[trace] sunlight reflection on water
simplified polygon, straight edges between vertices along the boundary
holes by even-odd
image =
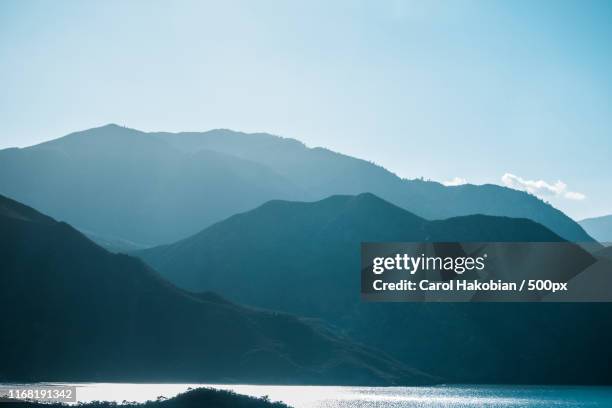
[[[347,387],[325,386],[275,386],[253,385],[187,384],[140,384],[118,383],[77,383],[77,390],[78,402],[88,402],[96,400],[142,402],[155,399],[159,396],[170,398],[191,388],[205,387],[232,390],[238,393],[259,397],[267,395],[272,401],[282,401],[295,408],[400,408],[417,407],[421,408],[438,407],[559,407],[597,407],[612,406],[612,387],[586,387],[466,386],[406,387]]]

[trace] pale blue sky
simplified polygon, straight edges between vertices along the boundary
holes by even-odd
[[[5,1],[0,2],[0,147],[26,146],[74,131],[113,122],[143,130],[205,130],[222,127],[245,131],[263,131],[299,139],[311,146],[321,146],[376,162],[404,177],[424,177],[442,181],[458,177],[477,184],[488,182],[502,184],[502,176],[508,172],[523,179],[510,178],[516,187],[522,183],[542,192],[546,186],[527,182],[541,180],[553,186],[549,201],[576,218],[612,213],[612,1],[513,0],[383,1],[139,1]],[[568,187],[553,187],[559,179]]]

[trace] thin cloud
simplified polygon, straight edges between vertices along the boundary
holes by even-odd
[[[527,180],[510,173],[505,173],[501,179],[503,184],[507,187],[528,192],[540,197],[550,197],[552,196],[565,198],[571,200],[583,200],[587,197],[582,193],[567,190],[567,184],[559,180],[553,184],[548,183],[543,180]]]
[[[455,177],[453,179],[445,181],[442,182],[443,185],[448,186],[457,186],[465,184],[467,184],[467,180],[465,178]]]

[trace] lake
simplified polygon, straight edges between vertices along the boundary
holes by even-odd
[[[124,400],[142,402],[155,399],[159,396],[172,397],[190,388],[207,387],[232,390],[238,393],[259,397],[267,395],[274,401],[282,401],[296,408],[377,408],[438,407],[442,406],[457,407],[612,407],[612,387],[502,386],[445,386],[423,387],[350,387],[328,386],[290,386],[183,384],[136,384],[114,383],[79,383],[70,385],[76,385],[78,401],[108,400],[120,402]]]

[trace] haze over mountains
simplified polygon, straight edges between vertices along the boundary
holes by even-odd
[[[233,216],[177,243],[136,252],[164,276],[180,286],[196,290],[215,290],[236,301],[325,319],[346,331],[349,336],[386,351],[403,361],[453,382],[492,383],[573,383],[598,384],[612,381],[607,364],[612,360],[612,330],[607,322],[612,318],[612,308],[607,304],[466,304],[365,303],[360,300],[360,242],[426,241],[557,242],[563,239],[545,227],[530,220],[475,215],[430,222],[368,193],[356,196],[334,196],[314,203],[271,201],[251,211]],[[569,249],[573,261],[581,262],[585,267],[596,261],[594,257],[576,245]]]
[[[435,182],[401,179],[378,165],[319,148],[310,149],[298,141],[264,134],[244,134],[222,129],[203,133],[146,133],[109,124],[27,148],[0,150],[0,192],[72,224],[105,246],[120,251],[165,244],[134,252],[151,266],[127,255],[113,255],[94,244],[76,230],[9,199],[0,196],[0,307],[11,312],[0,338],[0,380],[96,380],[298,382],[385,384],[412,384],[433,381],[425,372],[448,382],[611,384],[609,371],[612,309],[608,304],[396,304],[361,303],[359,293],[359,243],[363,241],[593,241],[575,221],[530,194],[493,185],[447,187]],[[596,257],[574,245],[571,252],[588,265]],[[225,301],[210,290],[248,307]],[[369,347],[356,345],[347,339],[353,338]],[[182,289],[165,281],[154,269]],[[251,309],[258,306],[280,312]],[[28,352],[26,361],[17,357]]]
[[[593,237],[600,242],[605,243],[612,243],[612,215],[605,216],[597,217],[585,219],[578,223]]]
[[[321,148],[308,148],[298,141],[265,134],[245,134],[222,129],[201,133],[146,133],[113,124],[76,133],[24,149],[7,149],[0,151],[0,192],[68,222],[113,246],[120,242],[128,242],[130,248],[169,243],[189,236],[212,224],[236,213],[246,211],[272,199],[313,201],[335,194],[355,194],[369,192],[427,219],[438,219],[471,214],[497,215],[533,219],[567,240],[580,242],[593,241],[580,226],[560,211],[529,194],[495,185],[446,187],[436,182],[401,179],[380,166]]]
[[[316,316],[345,313],[359,297],[359,279],[352,279],[360,268],[360,242],[459,242],[463,241],[506,242],[561,242],[562,238],[541,225],[529,220],[476,215],[453,218],[446,220],[428,221],[368,193],[356,196],[334,196],[315,202],[271,201],[251,211],[235,215],[177,243],[135,252],[168,279],[179,286],[191,290],[213,290],[244,303],[290,311],[303,315],[312,314]],[[313,298],[321,298],[321,286],[316,283],[321,281],[330,292],[327,302],[311,302]],[[351,296],[349,302],[342,296],[343,292]]]
[[[210,293],[192,293],[176,288],[139,260],[126,255],[111,254],[90,241],[68,224],[61,223],[13,200],[0,196],[0,308],[4,312],[0,335],[0,381],[125,381],[291,383],[407,384],[428,382],[432,379],[382,354],[362,347],[334,334],[320,323],[307,321],[290,315],[238,306]]]

